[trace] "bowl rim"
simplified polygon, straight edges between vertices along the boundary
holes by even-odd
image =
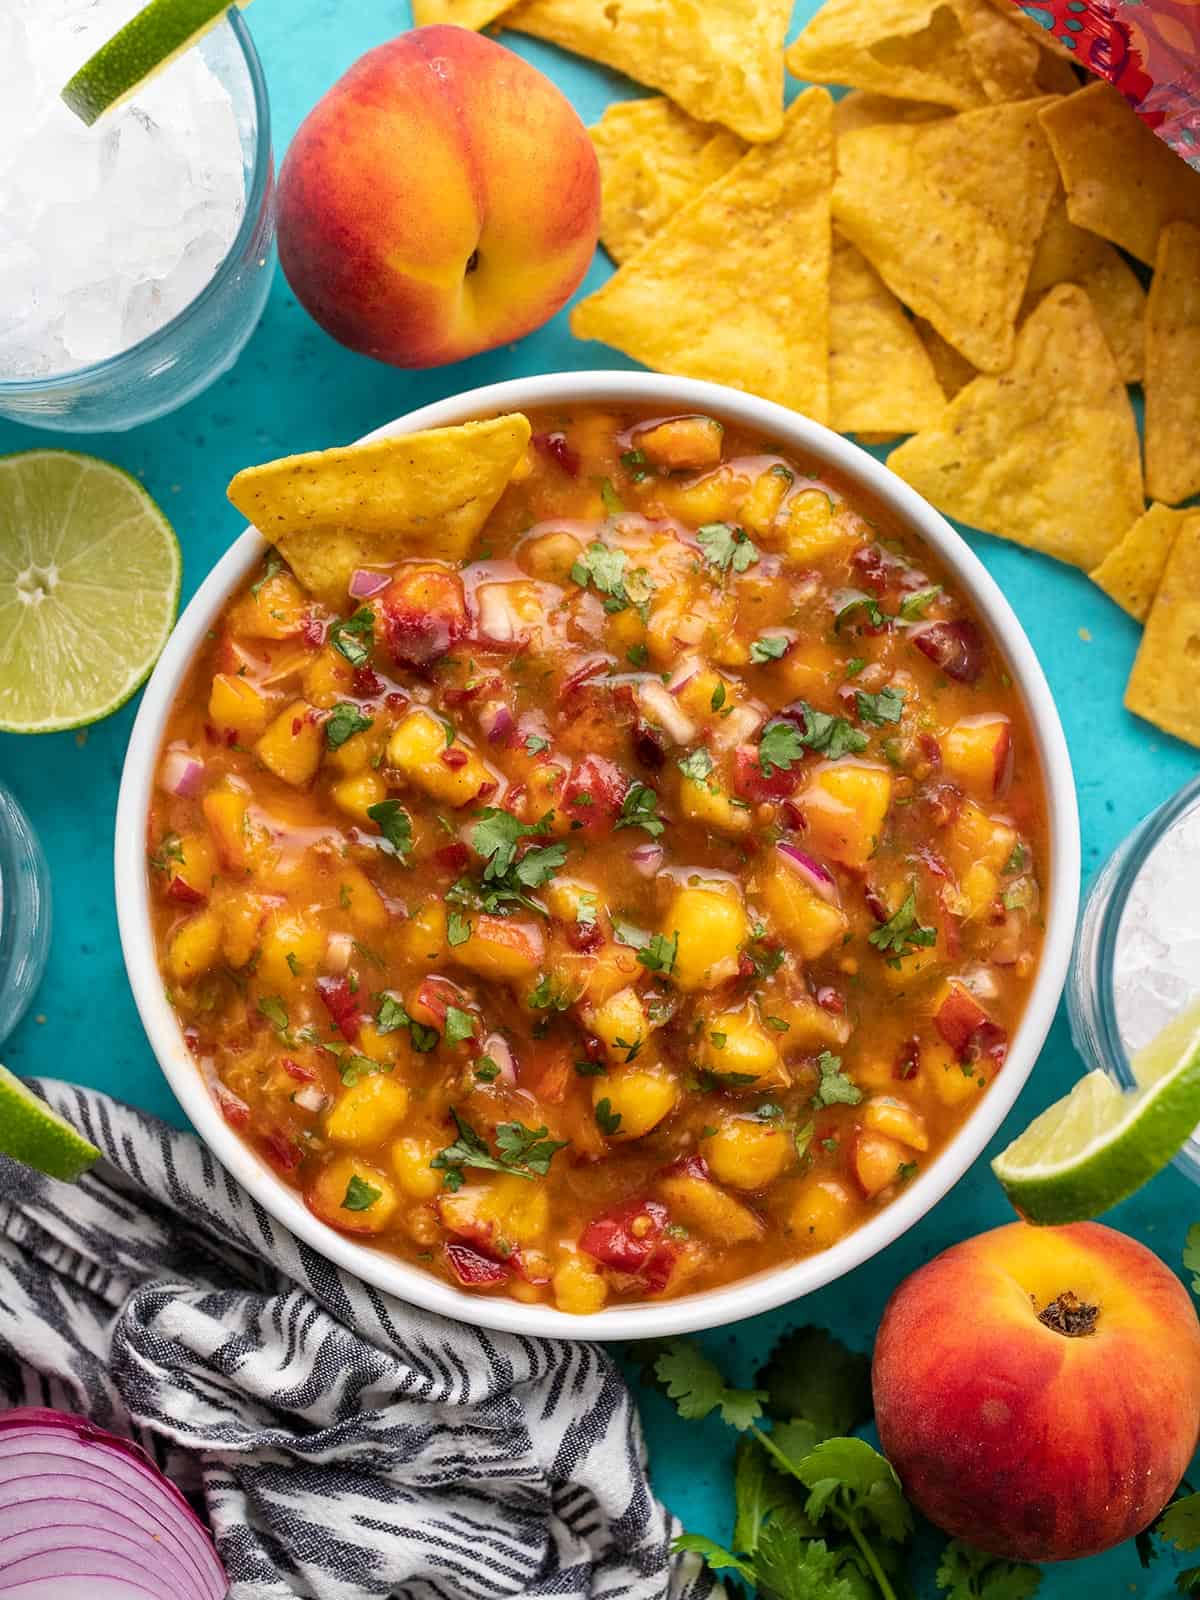
[[[469,1294],[398,1258],[352,1240],[319,1221],[304,1203],[226,1123],[212,1100],[165,995],[154,948],[144,841],[146,822],[166,719],[202,638],[221,607],[267,546],[258,531],[248,527],[214,565],[181,615],[144,692],[126,753],[117,807],[115,841],[116,898],[121,944],[131,987],[148,1040],[177,1100],[208,1147],[269,1214],[338,1267],[416,1307],[476,1326],[531,1336],[610,1340],[662,1337],[722,1326],[772,1310],[828,1284],[863,1264],[910,1229],[972,1167],[1005,1118],[1033,1070],[1058,1006],[1071,952],[1079,897],[1080,839],[1075,789],[1067,744],[1050,689],[1028,638],[998,585],[960,534],[909,486],[849,439],[775,403],[721,385],[636,371],[565,372],[511,379],[450,396],[415,409],[364,436],[373,439],[553,403],[661,403],[665,409],[707,411],[780,439],[785,446],[834,468],[929,544],[964,590],[1001,646],[1026,709],[1044,777],[1051,842],[1046,926],[1041,964],[1003,1071],[964,1126],[935,1160],[886,1209],[821,1253],[714,1288],[664,1302],[646,1301],[579,1315],[536,1304]]]
[[[255,135],[253,161],[248,174],[244,213],[229,249],[204,287],[163,325],[112,356],[67,371],[36,378],[0,379],[0,398],[40,396],[106,378],[171,343],[185,324],[217,294],[229,277],[236,271],[258,226],[273,178],[270,98],[264,70],[246,22],[235,3],[223,16],[240,50],[249,83],[255,111]]]

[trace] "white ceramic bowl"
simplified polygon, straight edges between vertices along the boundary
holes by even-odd
[[[373,437],[453,424],[482,415],[569,402],[660,404],[664,411],[705,411],[766,434],[784,447],[838,470],[852,486],[920,536],[940,557],[999,642],[1030,715],[1048,791],[1051,849],[1045,942],[1039,972],[1004,1069],[959,1134],[901,1195],[867,1223],[821,1254],[717,1288],[662,1302],[618,1306],[584,1318],[513,1300],[472,1295],[396,1258],[343,1236],[319,1221],[292,1190],[227,1126],[203,1082],[164,992],[153,941],[145,850],[146,822],[166,719],[192,659],[227,598],[260,560],[265,545],[256,531],[248,529],[213,568],[178,623],[146,689],[126,756],[116,822],[116,895],[122,946],[133,993],[152,1047],[181,1105],[213,1153],[274,1218],[339,1266],[405,1301],[469,1323],[532,1335],[614,1340],[670,1335],[727,1324],[795,1300],[857,1268],[915,1224],[962,1176],[983,1151],[1025,1084],[1042,1047],[1063,987],[1077,914],[1080,844],[1075,792],[1066,742],[1048,685],[1021,626],[995,582],[961,537],[913,490],[850,441],[785,408],[718,385],[635,372],[576,372],[513,380],[434,403],[379,429]]]

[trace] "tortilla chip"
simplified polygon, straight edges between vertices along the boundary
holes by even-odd
[[[735,164],[746,151],[745,144],[726,129],[697,122],[662,96],[619,102],[608,107],[598,123],[589,130],[599,159],[602,185],[601,242],[618,265],[637,253],[676,211]]]
[[[1003,14],[985,0],[952,0],[965,39],[971,67],[988,101],[1000,103],[1037,97],[1045,92],[1038,80],[1042,59],[1040,45],[1018,26],[1016,7],[1010,7],[1011,15]]]
[[[1044,49],[1061,60],[1074,63],[1076,57],[1072,49],[1063,43],[1052,32],[1021,6],[1014,4],[1012,0],[990,0],[990,3],[1032,37],[1037,39]],[[1049,11],[1038,8],[1040,14],[1050,19],[1052,15]]]
[[[951,114],[945,106],[914,101],[897,99],[860,90],[852,90],[834,103],[834,133],[839,140],[859,128],[884,124],[922,123],[947,117]]]
[[[240,471],[229,485],[228,498],[285,557],[302,586],[327,604],[339,608],[346,603],[349,580],[356,568],[391,564],[411,554],[452,561],[463,559],[502,494],[530,438],[530,424],[522,414],[515,414],[383,439],[364,444],[292,456]]]
[[[1144,509],[1137,426],[1126,390],[1086,294],[1074,284],[1051,289],[1020,330],[1011,368],[1001,376],[980,375],[953,399],[935,424],[897,447],[887,464],[943,512],[963,522],[1092,571]]]
[[[571,312],[571,329],[579,337],[603,340],[650,367],[670,374],[723,382],[784,404],[824,422],[828,413],[829,282],[831,249],[830,204],[834,159],[831,98],[823,88],[803,93],[789,109],[779,141],[752,149],[739,163],[680,210],[642,251]]]
[[[511,7],[512,0],[412,0],[413,21],[415,27],[437,24],[451,24],[478,31],[484,28]]]
[[[965,109],[986,104],[986,97],[972,67],[966,40],[948,0],[827,0],[785,53],[786,66],[792,75],[803,80],[843,84],[894,97]]]
[[[1150,613],[1126,691],[1125,704],[1129,710],[1193,745],[1200,745],[1200,517],[1200,512],[1187,513],[1178,531]]]
[[[1119,252],[1099,236],[1077,226],[1068,218],[1065,195],[1060,191],[1051,204],[1032,265],[1021,314],[1026,315],[1045,291],[1059,282],[1077,282],[1088,294],[1126,383],[1141,382],[1144,368],[1146,295],[1135,273]]]
[[[947,399],[951,399],[978,375],[978,370],[937,332],[930,323],[923,318],[917,317],[914,321],[914,326],[927,351],[940,387]]]
[[[1200,226],[1200,174],[1183,161],[1139,119],[1115,88],[1097,81],[1084,90],[1046,106],[1041,118],[1063,178],[1070,220],[1115,243],[1148,265],[1154,265],[1159,233],[1168,222],[1184,219]]]
[[[1151,608],[1179,528],[1193,512],[1177,511],[1156,502],[1139,518],[1090,575],[1093,581],[1136,620],[1144,622]]]
[[[911,433],[933,422],[946,403],[927,353],[905,311],[858,250],[835,234],[831,272],[829,380],[830,386],[830,426],[841,431],[869,435]]]
[[[1145,432],[1147,486],[1151,496],[1174,505],[1200,492],[1200,228],[1181,221],[1164,228],[1158,246],[1156,269],[1149,293],[1146,318]]]
[[[783,43],[792,12],[790,0],[622,0],[528,0],[505,17],[505,25],[541,38],[621,71],[636,81],[661,90],[698,121],[720,123],[752,143],[776,139],[783,125]]]
[[[855,243],[902,302],[932,323],[957,350],[982,371],[1002,371],[1011,361],[1016,317],[1056,179],[1054,163],[1038,122],[1038,110],[1047,102],[1033,100],[971,111],[922,125],[865,127],[839,142],[833,216],[840,230]]]

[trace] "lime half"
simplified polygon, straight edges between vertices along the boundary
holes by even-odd
[[[0,1065],[0,1152],[47,1175],[65,1181],[74,1181],[99,1158],[101,1152],[6,1069]]]
[[[145,490],[125,472],[93,457],[64,451],[40,450],[0,458],[0,731],[33,733],[57,731],[93,722],[121,706],[147,677],[170,632],[177,610],[181,572],[180,550],[173,529]]]
[[[1032,1223],[1051,1224],[1093,1219],[1131,1194],[1166,1166],[1200,1122],[1200,1003],[1177,1017],[1131,1062],[1137,1088],[1122,1091],[1099,1069],[1079,1080],[1070,1094],[1047,1109],[992,1163],[993,1170],[1016,1209]]]
[[[62,100],[85,124],[92,125],[100,115],[124,101],[151,77],[160,72],[212,28],[231,10],[235,0],[152,0],[82,66],[62,90]]]

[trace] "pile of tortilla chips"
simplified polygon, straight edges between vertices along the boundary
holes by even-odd
[[[571,328],[663,372],[720,381],[779,402],[873,444],[906,433],[888,464],[940,509],[972,526],[1081,567],[1147,628],[1127,702],[1143,716],[1200,745],[1200,640],[1178,616],[1200,561],[1200,517],[1171,509],[1200,492],[1200,176],[1159,141],[1106,82],[1082,86],[1068,52],[1009,0],[827,0],[785,50],[789,0],[414,0],[419,21],[499,21],[621,70],[663,95],[615,104],[592,130],[603,177],[602,239],[619,270],[573,310]],[[782,65],[797,79],[852,90],[834,104],[825,87],[810,87],[782,112]],[[1145,470],[1128,389],[1130,383],[1145,387]]]

